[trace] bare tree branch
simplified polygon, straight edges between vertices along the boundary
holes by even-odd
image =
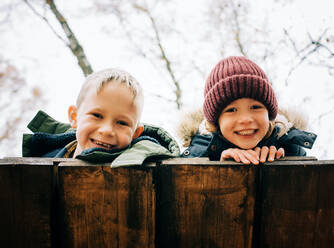
[[[1,101],[0,112],[2,116],[7,116],[0,121],[1,130],[0,131],[0,146],[4,149],[3,152],[13,153],[13,147],[18,145],[19,140],[17,138],[18,130],[23,123],[27,121],[28,116],[35,107],[44,102],[40,89],[37,87],[30,87],[22,76],[20,71],[6,60],[5,60],[0,57],[0,97]]]
[[[46,17],[38,13],[28,1],[29,0],[24,0],[24,1],[34,13],[35,14],[45,22],[50,27],[52,31],[58,38],[64,42],[66,46],[70,49],[72,53],[77,59],[79,65],[84,75],[86,76],[92,73],[94,71],[93,70],[87,58],[83,49],[64,17],[59,11],[53,0],[46,0],[46,4],[50,7],[50,9],[60,24],[68,40],[68,42],[65,41],[55,30],[49,22]]]
[[[299,51],[298,50],[295,42],[290,35],[287,29],[284,28],[283,30],[285,35],[287,36],[293,47],[296,54],[297,56],[299,53]]]
[[[173,99],[171,99],[159,94],[151,92],[148,92],[148,94],[152,96],[157,98],[162,99],[167,102],[174,103],[175,103],[175,100]]]
[[[24,0],[24,1],[29,8],[33,11],[33,13],[43,20],[49,27],[54,34],[63,42],[64,42],[65,45],[68,46],[68,43],[60,36],[49,22],[46,17],[42,15],[39,13],[38,12],[28,1],[29,0]]]
[[[233,1],[231,1],[231,3],[233,10],[233,16],[235,23],[235,40],[239,49],[239,50],[243,56],[247,57],[247,55],[244,49],[244,47],[240,39],[240,35],[241,31],[239,20],[239,13],[237,9],[237,7],[235,7],[235,5]]]
[[[334,56],[334,52],[329,48],[327,47],[329,46],[324,45],[321,41],[326,33],[328,29],[325,29],[325,30],[321,36],[320,34],[320,37],[316,40],[313,39],[309,33],[309,35],[310,41],[311,39],[311,44],[317,47],[318,48],[324,48],[328,52],[330,57]]]
[[[296,53],[298,58],[300,58],[297,64],[290,69],[287,76],[285,83],[287,87],[289,78],[294,71],[305,61],[313,54],[319,50],[321,48],[323,48],[329,52],[329,56],[334,57],[334,53],[327,46],[323,45],[321,41],[325,35],[328,30],[329,29],[325,29],[321,35],[319,36],[317,40],[313,39],[310,33],[307,34],[310,40],[310,41],[305,47],[300,50],[298,50],[296,45],[295,43],[286,30],[285,29],[285,33],[288,37],[293,46]]]
[[[318,123],[319,126],[322,121],[322,119],[331,114],[334,112],[334,107],[329,110],[320,114],[316,119],[316,120]],[[328,102],[330,99],[329,97]]]
[[[84,74],[86,76],[92,73],[94,71],[93,70],[86,56],[82,47],[78,41],[76,37],[69,26],[66,20],[63,16],[58,10],[53,0],[46,0],[46,3],[49,5],[51,10],[61,25],[69,41],[69,46],[68,46],[76,57],[78,61],[78,63]]]
[[[305,55],[302,56],[297,64],[291,68],[290,69],[287,76],[285,83],[286,87],[288,84],[288,80],[292,73],[306,60],[309,56],[317,51],[319,47],[317,46],[315,46],[312,50],[308,51]]]
[[[180,85],[178,81],[175,76],[174,72],[171,67],[171,63],[166,54],[160,38],[159,30],[158,29],[155,20],[148,9],[143,7],[136,4],[135,3],[134,7],[139,10],[146,14],[150,20],[153,28],[157,44],[159,48],[161,55],[162,60],[165,62],[166,68],[174,84],[175,88],[176,88],[174,92],[176,97],[176,100],[177,108],[180,109],[182,108],[182,104],[181,97],[182,99]]]
[[[147,58],[147,56],[145,52],[143,51],[142,47],[138,45],[132,34],[132,32],[128,30],[127,25],[128,25],[126,22],[127,18],[123,16],[123,14],[121,10],[119,9],[119,5],[113,5],[112,8],[113,11],[118,18],[120,22],[122,29],[137,53],[141,56],[145,58]]]

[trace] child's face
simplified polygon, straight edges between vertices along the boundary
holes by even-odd
[[[220,130],[223,136],[229,141],[235,145],[242,149],[250,149],[255,148],[260,141],[264,138],[268,131],[269,127],[269,118],[268,111],[262,103],[250,98],[242,98],[234,101],[225,108],[221,113],[218,120]]]
[[[89,89],[78,110],[74,105],[69,108],[69,117],[72,127],[77,129],[76,134],[78,144],[75,152],[74,157],[79,154],[84,150],[95,147],[100,147],[108,150],[125,148],[131,143],[136,129],[140,111],[133,98],[133,93],[125,86],[118,83],[110,82],[104,86],[97,94],[93,89]]]

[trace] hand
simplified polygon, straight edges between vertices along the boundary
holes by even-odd
[[[262,147],[257,147],[253,150],[258,154],[259,158],[259,161],[262,163],[267,162],[265,161],[272,162],[276,159],[278,159],[285,156],[285,152],[283,148],[279,148],[278,151],[275,146],[270,146],[270,148],[266,147],[268,146],[264,146]]]
[[[245,150],[237,148],[229,148],[231,149],[224,150],[221,154],[220,161],[223,161],[230,158],[234,159],[236,162],[240,162],[244,164],[249,164],[251,163],[256,165],[259,164],[260,157],[259,156],[260,153],[254,150],[248,149],[250,150]]]

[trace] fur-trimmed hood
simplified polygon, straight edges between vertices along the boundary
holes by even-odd
[[[181,140],[184,147],[188,147],[192,139],[197,133],[204,134],[210,133],[206,125],[206,122],[204,118],[202,110],[198,108],[198,110],[187,113],[183,116],[183,118],[177,128],[177,134]],[[301,113],[296,110],[290,109],[279,109],[278,115],[274,121],[274,125],[280,127],[280,131],[278,134],[279,137],[283,136],[286,133],[293,127],[303,131],[307,129],[307,120],[305,116]]]

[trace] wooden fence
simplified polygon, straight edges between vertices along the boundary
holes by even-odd
[[[298,161],[292,158],[256,166],[241,165],[233,162],[212,162],[205,159],[175,159],[167,160],[153,166],[111,168],[108,164],[90,164],[73,159],[13,158],[0,159],[0,247],[7,247],[162,247],[275,247],[280,248],[297,247],[334,247],[334,160],[320,161],[310,158]]]

